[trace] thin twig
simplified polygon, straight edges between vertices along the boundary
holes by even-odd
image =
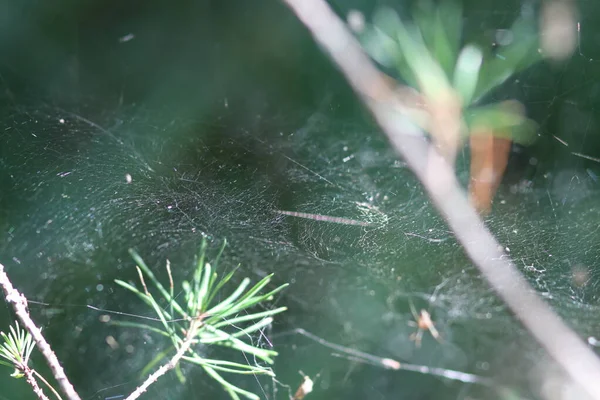
[[[278,210],[273,210],[273,212],[284,215],[301,218],[310,219],[318,221],[334,223],[339,224],[349,225],[364,226],[369,226],[370,223],[342,217],[337,217],[317,214],[313,214],[301,212]]]
[[[62,400],[62,398],[59,394],[49,382],[40,374],[34,369],[32,369],[32,373],[37,376],[37,378],[41,380],[46,386],[46,387],[50,389],[50,390],[55,396],[58,400]]]
[[[21,370],[25,376],[27,382],[32,388],[37,397],[41,400],[49,400],[49,399],[44,393],[42,389],[38,384],[34,376],[34,371],[26,365],[21,367]]]
[[[474,383],[489,386],[495,386],[494,382],[489,378],[460,371],[422,365],[403,363],[393,359],[380,357],[328,341],[301,328],[298,328],[292,331],[316,342],[321,345],[337,351],[355,361],[386,369],[411,371],[423,374],[437,376],[466,383]]]
[[[579,383],[593,398],[600,399],[600,361],[576,334],[539,297],[518,270],[469,203],[455,176],[453,169],[431,145],[414,123],[402,115],[391,111],[396,104],[402,109],[399,99],[389,98],[379,101],[371,95],[373,88],[385,86],[385,80],[340,19],[323,0],[284,0],[311,32],[315,39],[330,56],[368,108],[396,150],[405,160],[427,190],[431,199],[452,230],[474,264],[513,312],[540,343],[567,372],[574,381]]]
[[[10,280],[4,270],[4,266],[0,263],[0,285],[2,286],[5,296],[7,302],[11,304],[17,316],[23,325],[32,336],[36,343],[38,348],[45,358],[56,380],[59,384],[63,392],[69,400],[80,400],[80,396],[77,393],[67,377],[55,354],[37,326],[35,324],[29,315],[27,308],[27,299],[17,290],[13,286]]]
[[[574,152],[570,153],[576,156],[596,162],[599,162],[600,164],[600,158],[594,157],[580,153]]]

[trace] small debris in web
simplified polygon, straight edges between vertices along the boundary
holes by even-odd
[[[364,14],[357,10],[350,10],[347,16],[347,22],[351,30],[357,33],[359,33],[363,31],[365,27],[365,19]]]
[[[129,33],[119,38],[119,42],[122,43],[128,42],[129,41],[135,38],[135,35],[133,33]]]
[[[310,377],[306,375],[303,376],[303,381],[297,390],[292,399],[293,400],[303,400],[307,394],[311,393],[313,390],[314,383]]]
[[[556,140],[565,146],[567,147],[570,145],[567,142],[560,138],[554,135],[552,135]]]

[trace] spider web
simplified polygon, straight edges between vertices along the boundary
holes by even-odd
[[[65,105],[40,97],[7,101],[0,112],[0,255],[13,281],[29,298],[46,305],[30,304],[34,319],[41,324],[69,374],[86,399],[118,399],[140,384],[139,372],[167,343],[151,334],[106,325],[107,318],[125,318],[85,306],[147,316],[147,310],[114,284],[114,279],[137,280],[127,249],[135,248],[163,280],[165,259],[170,259],[176,282],[189,278],[188,267],[204,234],[210,239],[213,252],[225,237],[229,243],[221,264],[228,270],[241,263],[240,276],[249,276],[255,281],[274,271],[276,283],[290,282],[290,287],[270,304],[290,307],[273,325],[248,340],[280,352],[274,367],[278,381],[295,389],[301,380],[298,370],[318,379],[310,398],[491,398],[494,390],[405,371],[383,371],[293,333],[302,328],[332,343],[403,362],[462,371],[487,377],[533,397],[540,396],[532,369],[543,375],[544,355],[481,279],[431,205],[418,182],[376,129],[355,105],[348,105],[348,91],[333,84],[318,93],[328,95],[301,109],[292,101],[282,104],[279,88],[261,88],[261,83],[244,85],[245,93],[222,93],[205,108],[165,105],[150,101],[132,105],[104,106],[102,97]],[[524,103],[530,116],[540,124],[540,137],[532,148],[515,147],[504,184],[500,188],[488,224],[536,290],[575,329],[593,344],[598,334],[598,248],[598,184],[600,144],[596,136],[598,55],[594,53],[592,35],[586,36],[593,17],[582,12],[579,47],[571,60],[560,65],[541,64],[516,76],[490,99],[516,98]],[[198,369],[186,366],[183,386],[171,373],[150,388],[149,398],[227,398],[221,388]],[[469,12],[468,21],[493,30],[510,23],[521,6],[509,4],[508,11],[492,12],[484,5]],[[264,398],[288,398],[288,390],[269,378],[235,377],[235,384]],[[439,342],[425,331],[420,349],[412,340],[410,303],[429,313],[440,335]],[[25,398],[27,391],[1,374],[2,399]],[[457,175],[465,182],[468,174],[468,152],[459,155]],[[209,357],[231,357],[225,349],[201,348]],[[6,307],[0,313],[3,328],[12,320]],[[334,218],[364,222],[365,226],[332,222]],[[313,215],[305,218],[276,211]],[[239,362],[256,363],[242,355]]]

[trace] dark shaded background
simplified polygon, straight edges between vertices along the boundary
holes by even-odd
[[[39,322],[80,393],[88,400],[129,394],[139,382],[138,372],[166,344],[157,337],[100,323],[101,313],[84,306],[148,315],[135,298],[114,285],[113,279],[137,279],[127,249],[134,246],[160,275],[168,257],[179,280],[189,276],[188,267],[204,233],[216,249],[225,236],[229,242],[223,266],[229,268],[241,263],[240,275],[256,279],[275,271],[276,283],[291,282],[290,288],[275,301],[291,309],[253,342],[274,347],[281,353],[275,366],[279,381],[295,389],[302,379],[298,372],[320,376],[310,399],[415,399],[504,398],[493,390],[413,373],[387,371],[333,355],[331,351],[292,332],[304,328],[328,340],[381,356],[488,376],[528,398],[540,398],[540,377],[548,372],[544,354],[480,279],[404,164],[394,154],[344,82],[290,11],[277,1],[2,1],[0,8],[0,259],[15,283],[30,299],[51,305],[31,305],[32,316]],[[488,222],[532,284],[584,338],[598,335],[598,227],[600,222],[598,179],[600,164],[572,153],[600,157],[597,123],[599,92],[598,7],[592,2],[580,2],[581,45],[570,60],[560,64],[540,63],[510,80],[485,101],[514,98],[523,102],[529,115],[540,124],[539,137],[533,147],[514,147],[505,179]],[[507,29],[523,7],[538,3],[478,1],[465,3],[465,38],[492,43],[495,29]],[[188,382],[182,386],[170,374],[153,387],[147,398],[165,399],[227,398],[221,389],[197,369],[186,367]],[[444,339],[440,344],[426,334],[421,350],[411,340],[409,300],[430,311]],[[279,216],[274,208],[377,222],[372,229]],[[0,377],[0,400],[34,398],[25,383],[11,379],[7,368]],[[289,398],[283,385],[274,396],[274,381],[250,377],[233,381],[265,398]],[[355,7],[369,15],[378,4],[393,4],[408,16],[408,2],[332,1],[340,15]],[[14,318],[8,306],[0,307],[0,329],[5,330]],[[458,176],[466,181],[467,150],[458,161]],[[229,352],[207,348],[206,355],[232,357]],[[109,334],[120,344],[115,350],[106,344]],[[429,297],[436,286],[444,282],[434,302]],[[37,368],[48,374],[40,357],[34,357]]]

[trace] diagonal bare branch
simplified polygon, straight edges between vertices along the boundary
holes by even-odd
[[[600,361],[578,336],[552,310],[534,291],[484,224],[475,210],[469,203],[455,176],[453,169],[424,136],[421,130],[405,116],[395,111],[406,108],[399,99],[389,96],[382,101],[372,95],[375,89],[385,93],[385,79],[361,48],[358,42],[324,0],[283,0],[311,32],[316,41],[327,53],[368,108],[396,150],[404,159],[426,188],[432,201],[451,228],[468,255],[494,289],[537,340],[566,371],[574,381],[578,383],[595,399],[600,399]]]

